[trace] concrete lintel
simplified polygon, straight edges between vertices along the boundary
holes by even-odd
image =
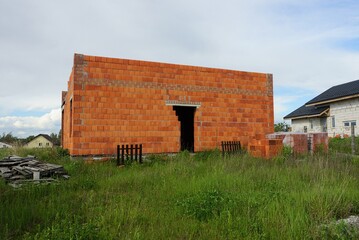
[[[171,100],[166,100],[165,102],[166,106],[179,106],[190,107],[194,107],[199,108],[201,105],[201,103],[199,102],[183,101]]]

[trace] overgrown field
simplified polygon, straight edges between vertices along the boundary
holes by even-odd
[[[91,164],[85,164],[80,160],[75,161],[62,156],[63,152],[55,150],[33,150],[17,149],[17,154],[25,156],[29,154],[37,155],[39,159],[64,165],[71,176],[70,180],[62,180],[59,184],[30,186],[15,190],[0,180],[0,239],[314,239],[354,239],[359,238],[358,232],[353,231],[343,224],[326,227],[331,221],[359,214],[359,158],[339,157],[335,154],[321,154],[310,156],[293,157],[284,155],[272,160],[255,159],[247,155],[237,157],[222,159],[218,151],[209,151],[191,156],[186,152],[170,157],[162,155],[150,156],[143,165],[132,164],[123,168],[116,168],[114,162]],[[1,158],[11,153],[4,151],[0,153]]]
[[[352,141],[351,137],[347,137],[345,138],[331,138],[329,142],[329,148],[333,151],[335,151],[348,154],[352,153],[351,141]],[[355,137],[354,144],[355,155],[359,155],[359,137]]]

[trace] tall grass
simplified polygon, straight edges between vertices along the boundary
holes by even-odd
[[[334,152],[336,152],[350,154],[352,153],[352,148],[351,144],[352,140],[351,137],[348,137],[344,138],[330,138],[329,141],[329,148]],[[354,144],[355,154],[358,155],[359,155],[359,137],[355,137]]]
[[[344,158],[333,155],[324,155],[302,156],[295,159],[286,156],[271,160],[256,159],[247,155],[222,159],[218,151],[211,151],[190,156],[186,151],[170,158],[164,155],[154,155],[150,157],[151,162],[140,165],[134,164],[118,169],[113,162],[89,164],[59,156],[56,150],[41,150],[39,154],[51,161],[63,164],[71,176],[70,180],[51,185],[30,186],[16,190],[0,181],[0,239],[174,239],[292,239],[335,238],[339,231],[320,227],[332,221],[352,215],[359,215],[359,162],[349,157]],[[354,232],[350,237],[354,238],[359,236]],[[30,154],[37,154],[36,150]]]

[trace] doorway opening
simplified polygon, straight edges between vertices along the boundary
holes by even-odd
[[[196,108],[197,107],[179,106],[173,106],[173,110],[175,111],[179,121],[180,121],[180,139],[181,151],[187,150],[191,152],[194,152],[194,116]]]

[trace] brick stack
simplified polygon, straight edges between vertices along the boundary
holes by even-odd
[[[273,102],[272,75],[267,74],[171,64],[112,58],[98,57],[75,54],[73,68],[68,83],[68,92],[63,96],[62,113],[63,147],[69,149],[71,155],[110,155],[115,153],[117,144],[130,144],[143,143],[144,153],[178,152],[180,148],[180,123],[172,106],[165,102],[175,102],[187,104],[196,103],[198,107],[195,112],[194,121],[194,150],[199,151],[219,147],[222,140],[241,141],[243,147],[247,147],[250,140],[259,137],[265,140],[265,135],[271,132],[273,128]],[[261,147],[257,150],[265,152],[265,148]]]
[[[278,155],[282,152],[283,146],[282,140],[278,139],[267,139],[268,142],[266,146],[266,158],[270,158],[274,157]]]
[[[283,147],[283,143],[281,138],[268,138],[265,136],[260,135],[256,135],[256,138],[250,141],[248,149],[252,156],[257,157],[268,158],[266,159],[271,158],[276,156],[281,153]]]

